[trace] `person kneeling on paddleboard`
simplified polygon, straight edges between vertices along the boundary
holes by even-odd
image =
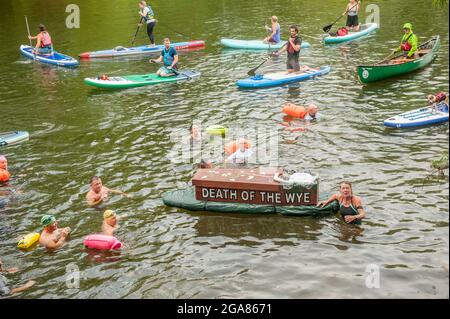
[[[418,57],[417,51],[418,45],[418,40],[417,36],[413,33],[413,28],[411,23],[407,23],[403,25],[404,35],[401,41],[401,43],[399,47],[393,50],[393,54],[402,51],[407,59],[414,59]]]
[[[170,41],[167,37],[164,40],[164,48],[161,52],[160,58],[156,59],[150,59],[150,62],[159,63],[163,62],[165,64],[155,73],[158,75],[163,77],[167,77],[176,75],[178,69],[177,65],[178,61],[178,55],[176,49],[170,45]]]
[[[280,42],[281,41],[280,32],[280,26],[278,22],[278,18],[276,16],[272,16],[271,19],[271,27],[267,27],[266,25],[266,30],[272,33],[264,39],[264,42],[267,43],[272,44],[276,44]]]
[[[291,36],[288,40],[288,43],[279,50],[273,53],[274,56],[279,56],[282,52],[287,51],[287,74],[298,72],[296,73],[312,70],[317,71],[317,69],[309,68],[308,66],[304,66],[300,67],[299,60],[300,51],[301,49],[302,39],[299,35],[298,27],[296,25],[292,25],[289,27]]]
[[[39,29],[40,33],[36,36],[32,36],[30,35],[27,37],[31,40],[37,40],[37,43],[35,48],[32,53],[37,53],[43,55],[48,55],[52,54],[53,49],[52,40],[49,33],[46,30],[45,26],[42,24],[40,24]]]
[[[153,33],[153,29],[156,23],[156,19],[154,17],[154,13],[150,5],[147,5],[146,1],[140,1],[138,5],[140,9],[139,14],[141,17],[141,22],[143,19],[146,23],[147,27],[147,34],[149,38],[151,44],[150,47],[156,46],[155,45],[154,37]],[[139,26],[143,25],[140,22]]]

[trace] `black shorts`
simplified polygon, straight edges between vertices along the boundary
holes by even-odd
[[[347,20],[346,25],[347,27],[351,27],[358,26],[359,24],[359,20],[357,15],[355,16],[347,16]]]
[[[292,70],[296,71],[296,72],[300,70],[300,68],[298,56],[288,56],[286,66],[288,70]]]

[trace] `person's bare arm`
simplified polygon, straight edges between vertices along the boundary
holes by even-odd
[[[126,193],[119,190],[111,189],[107,188],[109,189],[107,189],[109,193],[110,192],[114,194],[122,195],[128,197],[129,197],[129,194]]]
[[[337,196],[339,195],[335,194],[331,196],[328,200],[324,201],[318,202],[317,207],[324,207],[330,203],[335,200],[337,200]]]
[[[13,294],[21,292],[29,288],[35,284],[36,282],[32,280],[30,280],[25,284],[21,286],[16,288],[12,288],[11,290],[11,294]]]

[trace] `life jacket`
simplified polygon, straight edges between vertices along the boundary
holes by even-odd
[[[96,79],[103,80],[110,80],[108,76],[105,74],[104,74],[100,76]]]
[[[165,47],[162,51],[162,53],[164,64],[165,66],[169,66],[173,63],[174,59],[174,55],[172,55],[174,51],[173,47],[170,47],[168,51],[167,49],[167,52]]]
[[[291,44],[292,43],[288,42],[287,47],[287,51],[291,54],[295,53],[296,52],[294,48]],[[294,38],[294,42],[295,44],[295,39],[297,38],[299,38],[300,40],[300,45],[302,41],[301,38],[298,36],[296,36],[296,38]]]
[[[435,102],[438,103],[446,100],[447,97],[445,93],[444,92],[440,92],[436,94],[435,97]]]
[[[346,36],[348,34],[348,30],[344,27],[340,28],[339,28],[337,32],[337,36]]]
[[[41,38],[41,47],[47,47],[52,45],[52,41],[50,36],[48,32],[47,31],[43,31],[40,33],[42,37]]]
[[[151,7],[149,6],[147,6],[148,10],[149,10],[146,17],[145,18],[146,22],[147,21],[154,19],[154,13]]]
[[[412,47],[410,43],[408,42],[409,38],[413,35],[412,31],[409,36],[404,40],[406,41],[403,41],[401,45],[401,49],[404,51],[410,51]]]
[[[7,170],[1,169],[0,170],[0,183],[2,183],[7,182],[10,178],[10,174]]]

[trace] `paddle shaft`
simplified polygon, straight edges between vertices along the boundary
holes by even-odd
[[[340,15],[338,19],[331,24],[324,27],[323,30],[323,31],[327,33],[335,23],[339,21],[343,16],[344,15]],[[358,0],[354,6],[347,10],[345,11],[347,12],[354,8],[355,7],[359,5],[359,1]]]
[[[28,35],[29,37],[31,36],[28,22],[27,17],[25,14],[25,20],[27,28]],[[32,47],[32,43],[30,38],[29,40],[30,44],[30,47]]]
[[[141,18],[138,25],[137,29],[135,33],[132,41],[131,45],[132,47],[134,43],[137,35],[139,31],[143,18],[142,16]]]
[[[247,72],[248,75],[252,76],[254,75],[256,70],[259,68],[269,60],[271,59],[273,55],[271,55],[267,58],[256,67]],[[289,41],[287,41],[280,49],[280,50],[285,46],[287,45]]]

